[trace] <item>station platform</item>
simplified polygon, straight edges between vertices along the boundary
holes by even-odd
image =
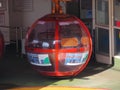
[[[79,74],[75,77],[61,78],[48,77],[42,76],[34,70],[33,70],[31,66],[27,61],[25,56],[20,57],[22,56],[18,53],[14,51],[16,51],[14,47],[12,46],[8,46],[5,51],[4,54],[3,58],[0,61],[0,90],[55,90],[59,89],[66,90],[87,90],[119,90],[120,88],[120,77],[119,79],[120,73],[120,68],[119,62],[116,63],[118,64],[112,66],[95,62],[90,62],[86,68]],[[118,66],[116,68],[116,65]],[[70,88],[73,87],[75,88]],[[118,61],[120,60],[116,60]],[[62,89],[63,88],[65,89]]]

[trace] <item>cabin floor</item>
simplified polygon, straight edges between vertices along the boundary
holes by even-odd
[[[95,62],[95,60],[91,59],[91,61],[83,71],[78,75],[76,77],[62,78],[45,77],[40,75],[35,71],[33,70],[27,61],[25,56],[23,56],[19,53],[16,53],[15,45],[9,45],[5,47],[5,50],[3,58],[0,61],[0,90],[6,90],[11,89],[11,90],[15,88],[24,87],[31,87],[48,86],[56,86],[79,87],[96,88],[103,88],[113,90],[119,90],[120,88],[120,60],[114,60],[115,64],[110,66],[110,65],[103,64]]]

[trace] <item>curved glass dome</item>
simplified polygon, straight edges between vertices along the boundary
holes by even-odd
[[[28,60],[35,70],[36,70],[41,74],[49,76],[74,76],[81,72],[85,67],[90,59],[91,54],[92,50],[92,43],[91,38],[89,32],[87,28],[82,21],[77,18],[73,16],[67,15],[54,15],[50,14],[45,16],[44,17],[39,19],[34,23],[33,24],[29,30],[26,36],[26,40],[25,47],[27,54]]]

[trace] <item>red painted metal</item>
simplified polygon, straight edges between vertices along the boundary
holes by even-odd
[[[28,58],[28,60],[34,69],[41,74],[47,76],[54,76],[58,77],[65,76],[74,76],[78,75],[81,71],[83,71],[89,62],[92,52],[92,42],[90,34],[88,29],[84,23],[81,20],[74,16],[63,14],[49,14],[37,20],[30,28],[26,36],[25,48]],[[88,38],[83,42],[87,43],[85,45],[82,43],[81,38],[85,39],[83,37]],[[63,43],[64,40],[68,40],[64,42]]]

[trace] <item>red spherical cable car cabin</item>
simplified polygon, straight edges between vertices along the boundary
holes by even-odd
[[[33,69],[37,70],[40,74],[48,76],[74,76],[81,72],[86,66],[88,63],[89,62],[92,50],[92,43],[89,31],[88,29],[83,22],[79,19],[77,17],[65,14],[56,13],[54,14],[50,14],[43,17],[39,19],[32,25],[27,34],[26,37],[25,47],[28,59],[33,68]]]

